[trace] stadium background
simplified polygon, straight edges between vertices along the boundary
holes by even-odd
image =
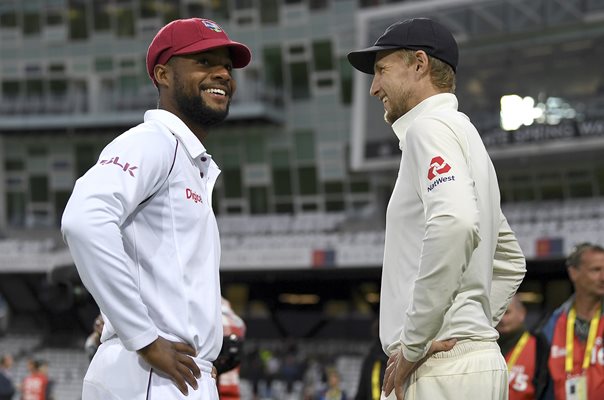
[[[371,341],[371,325],[377,312],[385,209],[398,167],[397,141],[381,120],[380,103],[368,97],[369,78],[352,71],[345,58],[348,51],[371,44],[389,23],[404,17],[430,16],[448,25],[461,45],[457,92],[461,109],[477,124],[498,171],[504,210],[528,258],[528,274],[520,290],[529,307],[529,324],[534,325],[572,292],[562,260],[575,243],[587,240],[604,244],[604,76],[601,72],[604,50],[604,0],[431,0],[427,1],[325,0],[0,0],[0,351],[17,355],[16,379],[23,377],[28,357],[48,359],[57,400],[77,400],[87,363],[82,346],[98,310],[79,280],[59,232],[60,217],[75,180],[92,165],[107,142],[142,119],[143,110],[155,107],[156,91],[146,74],[144,59],[147,45],[160,26],[177,17],[203,16],[219,22],[233,39],[249,44],[254,54],[250,67],[236,73],[239,88],[226,123],[214,130],[205,144],[223,170],[215,193],[214,208],[219,220],[223,246],[222,281],[224,294],[247,323],[246,358],[243,365],[245,398],[251,398],[252,381],[260,379],[261,398],[298,399],[316,370],[328,365],[339,370],[346,393],[354,395],[361,360]],[[501,126],[503,95],[533,98],[511,112],[512,117],[529,114],[506,131]],[[262,362],[270,371],[260,376],[257,362]],[[288,396],[286,380],[294,381]]]

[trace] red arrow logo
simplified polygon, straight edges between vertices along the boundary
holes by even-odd
[[[451,169],[450,165],[446,163],[442,157],[438,156],[432,158],[428,172],[428,179],[431,181],[438,175],[446,173],[450,171]]]

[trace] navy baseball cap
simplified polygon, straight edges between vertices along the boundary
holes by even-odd
[[[374,74],[374,65],[377,52],[384,50],[404,49],[415,50],[424,50],[428,55],[436,58],[450,65],[455,73],[458,62],[458,46],[451,32],[441,24],[428,18],[414,18],[397,22],[388,27],[384,33],[380,36],[372,47],[350,52],[347,57],[350,63],[355,69],[368,74]]]

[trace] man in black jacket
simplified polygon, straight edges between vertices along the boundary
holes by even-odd
[[[384,375],[388,360],[388,356],[384,352],[379,337],[379,323],[377,318],[372,325],[372,335],[374,339],[370,348],[363,361],[355,400],[380,400],[380,396],[383,382]]]
[[[4,354],[0,360],[0,400],[11,400],[15,392],[15,388],[10,374],[10,370],[13,364],[13,357],[9,354]]]

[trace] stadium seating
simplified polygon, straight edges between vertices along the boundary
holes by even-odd
[[[573,246],[579,243],[587,241],[600,244],[604,242],[604,199],[599,197],[583,199],[576,199],[565,201],[553,201],[506,203],[502,208],[512,228],[516,234],[527,259],[562,257],[570,252]]]
[[[39,335],[31,334],[9,334],[0,338],[0,354],[11,354],[15,357],[20,357],[21,355],[29,353],[39,345],[41,341],[41,337]]]
[[[355,225],[351,226],[355,218],[343,213],[314,213],[267,215],[235,215],[218,217],[223,253],[221,267],[225,269],[257,268],[255,269],[333,267],[368,267],[381,265],[383,254],[384,230],[382,226],[367,226],[361,229]],[[565,201],[552,201],[504,203],[503,210],[528,259],[560,258],[569,253],[575,244],[586,241],[604,244],[604,199],[597,197],[586,199],[576,199]],[[24,269],[45,271],[52,267],[47,264],[62,265],[69,262],[69,256],[63,244],[54,239],[10,239],[0,240],[0,265],[14,265],[17,259]]]
[[[251,349],[256,349],[264,353],[265,367],[268,359],[277,358],[278,371],[270,380],[265,373],[260,374],[258,385],[260,399],[298,400],[304,398],[303,393],[309,393],[318,394],[325,386],[325,370],[332,368],[336,370],[340,377],[341,386],[346,392],[348,398],[354,398],[358,384],[362,360],[370,345],[369,342],[338,339],[303,339],[297,340],[294,352],[289,354],[294,356],[299,363],[301,368],[299,376],[292,386],[292,391],[288,393],[282,366],[287,350],[282,341],[254,340],[248,339],[245,346],[248,353],[243,362],[249,363],[248,357]],[[253,383],[246,371],[242,369],[242,399],[252,399]],[[313,372],[319,375],[313,377]]]
[[[253,268],[312,267],[332,266],[343,267],[376,266],[382,263],[384,234],[383,228],[371,228],[367,230],[346,230],[348,218],[345,214],[311,213],[312,214],[259,216],[235,216],[219,218],[223,250],[223,269],[249,267]],[[569,253],[575,244],[585,241],[604,243],[604,198],[589,198],[564,201],[554,201],[507,203],[503,205],[504,212],[528,259],[560,258]]]

